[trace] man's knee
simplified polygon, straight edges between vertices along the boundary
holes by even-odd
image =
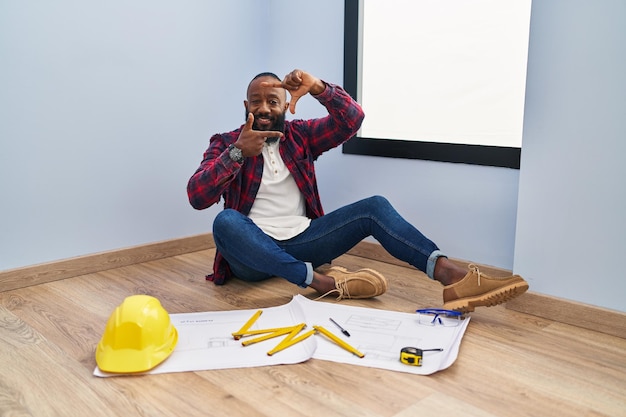
[[[391,203],[384,197],[379,195],[375,195],[365,199],[372,208],[385,208],[385,209],[391,206]]]
[[[215,218],[213,224],[213,234],[216,235],[223,233],[227,233],[233,230],[237,230],[241,229],[237,225],[241,223],[243,217],[240,213],[235,210],[231,209],[223,209]]]

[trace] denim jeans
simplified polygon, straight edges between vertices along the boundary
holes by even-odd
[[[327,263],[344,254],[365,238],[372,236],[393,256],[414,266],[433,279],[435,263],[438,257],[443,255],[435,244],[402,217],[384,197],[374,196],[338,209],[312,221],[310,225],[305,231],[290,239],[279,241],[267,235],[246,216],[232,209],[225,209],[216,216],[213,226],[213,235],[217,248],[227,261],[234,275],[243,280],[250,281],[259,281],[274,276],[282,277],[299,286],[306,287],[311,283],[314,268]]]

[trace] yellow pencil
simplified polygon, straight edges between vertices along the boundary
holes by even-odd
[[[256,322],[256,321],[261,314],[262,314],[262,310],[257,310],[253,315],[243,326],[238,332],[232,333],[233,337],[236,339],[234,340],[238,340],[242,337],[238,335],[244,333]]]
[[[282,343],[277,346],[273,349],[267,353],[271,357],[273,354],[292,346],[304,340],[314,334],[317,331],[314,329],[305,333],[298,337],[291,340],[287,343]]]
[[[262,334],[271,333],[289,328],[293,328],[293,326],[288,326],[290,327],[274,328],[261,329],[253,330],[249,330],[242,332],[237,332],[231,334],[237,339],[242,338],[240,337]]]
[[[279,345],[288,343],[288,342],[296,336],[300,331],[306,327],[306,323],[301,323],[297,325],[292,327],[292,330],[289,335],[282,340]]]
[[[258,337],[254,339],[246,340],[242,342],[243,347],[244,346],[248,346],[248,345],[264,341],[273,338],[284,335],[290,333],[294,330],[295,326],[291,326],[293,327],[287,327],[265,335],[263,336]]]
[[[315,330],[319,331],[321,333],[330,339],[344,349],[352,353],[362,359],[365,355],[353,347],[351,346],[335,335],[321,326],[313,326]]]
[[[312,330],[296,338],[294,338],[299,332],[307,326],[304,322],[299,325],[295,326],[291,333],[286,337],[273,349],[266,353],[270,356],[277,352],[282,350],[295,344],[305,339],[311,335],[316,331]]]

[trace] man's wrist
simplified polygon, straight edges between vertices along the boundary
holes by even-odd
[[[323,93],[326,89],[326,83],[321,80],[317,80],[320,81],[316,83],[309,89],[310,94],[314,95],[318,95]]]
[[[229,158],[233,161],[238,163],[242,163],[244,161],[244,157],[241,149],[237,148],[234,144],[230,144],[227,151],[228,151]]]

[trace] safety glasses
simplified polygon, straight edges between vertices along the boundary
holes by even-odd
[[[416,310],[418,317],[418,321],[420,325],[433,326],[456,327],[461,323],[462,317],[462,313],[457,311],[432,308],[427,309],[420,309]]]

